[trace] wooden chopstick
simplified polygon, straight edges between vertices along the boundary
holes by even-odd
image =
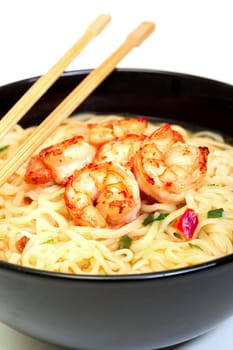
[[[107,14],[101,14],[89,25],[81,37],[55,64],[47,73],[39,78],[26,92],[16,103],[5,115],[0,121],[0,138],[6,135],[6,134],[26,113],[39,99],[57,79],[65,69],[72,61],[88,44],[91,40],[99,34],[107,25],[111,21],[111,16]]]
[[[132,32],[128,36],[123,44],[115,51],[98,67],[94,70],[69,94],[48,116],[23,143],[14,155],[3,164],[0,170],[0,186],[4,184],[8,179],[32,154],[64,120],[71,115],[71,114],[94,90],[114,69],[119,61],[124,57],[135,47],[140,45],[155,29],[155,24],[151,22],[143,22]]]

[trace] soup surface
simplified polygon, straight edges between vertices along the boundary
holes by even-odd
[[[0,189],[0,259],[12,263],[38,269],[77,274],[134,274],[174,269],[194,265],[233,253],[233,147],[225,142],[222,136],[208,131],[193,132],[179,125],[163,124],[152,124],[144,118],[132,118],[113,115],[99,116],[85,114],[68,119],[12,177]],[[0,163],[4,162],[32,132],[34,127],[24,129],[17,124],[0,143]]]

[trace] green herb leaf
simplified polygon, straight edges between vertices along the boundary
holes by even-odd
[[[223,216],[224,209],[222,208],[217,208],[219,209],[209,210],[207,213],[207,217],[210,218],[218,218]]]
[[[187,244],[191,247],[189,248],[193,248],[201,250],[203,249],[199,246],[190,242]]]
[[[169,214],[170,213],[161,213],[157,216],[154,216],[154,214],[149,214],[144,220],[142,224],[145,226],[152,223],[152,222],[156,221],[160,221],[166,218]]]
[[[154,214],[149,214],[144,220],[142,224],[145,226],[152,223],[155,219],[154,216]]]
[[[48,239],[48,240],[41,243],[42,244],[54,244],[54,239]]]
[[[132,243],[133,239],[127,235],[123,235],[123,237],[122,235],[119,241],[119,245],[118,248],[121,249],[128,248],[126,249],[130,248],[130,247]]]
[[[8,149],[9,147],[9,145],[5,145],[1,147],[0,148],[0,152],[2,152]]]
[[[158,217],[155,218],[155,221],[160,221],[165,219],[169,214],[170,213],[160,213]]]

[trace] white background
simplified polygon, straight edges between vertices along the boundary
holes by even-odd
[[[0,0],[0,86],[18,80],[46,73],[49,69],[83,33],[87,26],[101,13],[108,13],[112,15],[112,20],[107,29],[87,47],[67,69],[75,69],[94,68],[123,42],[128,33],[142,21],[154,21],[157,26],[155,33],[141,46],[130,53],[117,67],[150,68],[159,70],[174,71],[201,76],[233,84],[233,71],[232,67],[233,57],[232,41],[233,29],[233,19],[232,0],[103,0],[5,0]],[[231,350],[233,346],[232,330],[233,326],[233,317],[222,324],[215,330],[190,342],[168,348],[180,350],[195,350],[218,349]],[[52,345],[47,345],[18,333],[5,326],[0,324],[0,350],[56,350],[61,349]],[[190,302],[195,305],[195,296],[190,296]]]

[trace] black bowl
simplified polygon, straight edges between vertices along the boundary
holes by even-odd
[[[233,314],[232,292],[233,288],[233,254],[198,266],[164,272],[122,276],[102,276],[72,275],[40,271],[0,262],[0,317],[1,321],[22,332],[45,341],[70,348],[79,349],[108,350],[114,349],[121,350],[153,349],[168,346],[191,339],[208,331]],[[151,71],[129,70],[116,70],[105,81],[79,108],[78,112],[125,113],[144,115],[183,124],[220,131],[230,138],[233,138],[233,87],[216,81],[182,74]],[[88,71],[66,72],[21,121],[24,126],[29,126],[40,122],[64,97],[78,83],[87,75]],[[37,78],[33,78],[0,87],[0,114],[4,115]]]

